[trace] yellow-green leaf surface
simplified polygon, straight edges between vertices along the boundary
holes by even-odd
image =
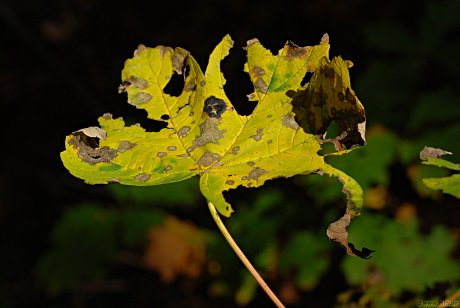
[[[325,163],[324,157],[318,154],[322,144],[319,136],[305,131],[296,121],[290,93],[298,91],[305,74],[315,72],[319,66],[328,61],[329,42],[326,35],[317,46],[299,47],[289,42],[275,55],[261,45],[257,39],[249,40],[247,46],[247,62],[244,68],[254,86],[254,92],[249,95],[250,101],[258,101],[252,115],[242,116],[238,114],[224,92],[225,79],[220,69],[220,63],[228,54],[233,42],[229,36],[225,36],[212,53],[204,74],[192,56],[185,49],[164,47],[149,48],[142,45],[135,51],[134,57],[126,61],[122,74],[121,92],[127,92],[129,103],[147,111],[149,119],[167,122],[167,127],[157,132],[147,132],[139,125],[126,126],[122,119],[107,114],[99,118],[100,127],[105,133],[92,137],[79,130],[66,138],[66,149],[61,155],[64,165],[74,175],[91,184],[102,184],[110,182],[132,185],[155,185],[183,180],[196,175],[200,175],[200,187],[203,194],[224,216],[230,216],[232,209],[223,196],[223,191],[240,187],[258,187],[268,180],[279,177],[290,177],[298,174],[323,173],[340,178],[349,200],[347,213],[356,216],[362,203],[362,192],[360,187],[351,177]],[[184,75],[184,87],[182,93],[176,97],[165,93],[164,89],[174,73]],[[363,111],[358,110],[356,123],[362,121]],[[325,87],[320,81],[315,81],[315,87]],[[348,70],[337,75],[348,75]]]

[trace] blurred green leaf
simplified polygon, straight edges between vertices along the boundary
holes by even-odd
[[[284,271],[291,269],[295,270],[296,276],[296,283],[302,288],[308,290],[315,287],[321,277],[328,269],[330,260],[329,257],[329,253],[331,246],[329,242],[321,235],[306,231],[299,231],[291,237],[284,248],[283,252],[280,259],[280,268]]]
[[[438,168],[434,168],[433,166],[419,165],[412,164],[408,168],[408,176],[412,183],[413,187],[421,197],[431,197],[435,200],[439,198],[440,194],[439,192],[429,188],[423,183],[424,178],[436,177],[440,177],[447,176],[448,174],[447,170]]]
[[[454,170],[460,171],[460,165],[458,164],[456,164],[446,160],[438,158],[428,158],[427,160],[423,162],[423,164],[436,166],[439,167],[444,167],[449,169]]]
[[[342,268],[347,280],[351,284],[360,285],[369,279],[371,273],[381,273],[380,278],[392,295],[398,295],[405,291],[418,292],[423,292],[426,287],[431,287],[437,282],[451,281],[460,278],[460,265],[456,262],[450,256],[456,244],[454,239],[444,227],[436,226],[426,235],[419,234],[417,219],[415,218],[401,222],[376,214],[368,214],[359,218],[349,230],[350,238],[357,243],[364,243],[375,248],[376,252],[372,259],[365,261],[355,258],[346,258],[342,263]]]
[[[146,239],[146,233],[151,227],[162,223],[165,216],[163,212],[155,210],[125,210],[120,216],[120,222],[122,230],[122,239],[123,243],[129,247],[138,246],[145,243]]]
[[[452,195],[458,198],[460,198],[460,174],[455,174],[453,175],[448,177],[440,178],[429,178],[423,179],[423,183],[428,187],[432,189],[438,190],[442,190],[444,193]]]
[[[243,210],[234,215],[233,219],[228,222],[228,227],[230,231],[238,240],[240,247],[249,255],[257,255],[261,253],[268,244],[276,242],[276,235],[280,226],[281,218],[273,213],[280,213],[277,210],[281,204],[285,202],[285,198],[280,190],[273,190],[271,191],[262,191],[251,205]]]
[[[249,272],[245,271],[242,275],[243,275],[242,282],[235,295],[235,302],[240,306],[244,306],[248,304],[253,300],[257,293],[257,290],[258,286],[257,282],[254,278]]]
[[[67,211],[56,226],[54,230],[52,239],[54,246],[51,250],[40,259],[38,266],[38,274],[40,278],[46,285],[50,292],[56,293],[69,288],[75,287],[77,279],[81,279],[102,278],[106,273],[108,268],[113,260],[117,248],[116,243],[116,233],[117,215],[111,211],[103,209],[95,204],[82,204]]]

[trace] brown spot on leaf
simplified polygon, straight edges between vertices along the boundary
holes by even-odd
[[[165,152],[158,152],[157,155],[157,157],[163,157],[167,156],[167,153]]]
[[[116,178],[111,178],[110,180],[109,178],[109,183],[120,183],[120,179]]]
[[[190,77],[186,79],[183,90],[188,92],[190,91],[194,91],[196,88],[196,82],[194,78]]]
[[[249,178],[246,176],[242,176],[241,180],[246,180]]]
[[[219,130],[218,125],[220,124],[220,120],[215,118],[207,118],[205,122],[200,125],[200,135],[193,142],[191,147],[186,151],[191,152],[197,147],[201,147],[209,143],[218,144],[219,139],[223,138],[223,134],[226,130]]]
[[[263,93],[266,93],[268,89],[268,86],[262,78],[257,78],[257,79],[254,84],[254,85],[256,89],[257,90]]]
[[[321,73],[323,73],[325,77],[331,79],[335,78],[335,72],[333,67],[329,66],[323,66],[325,67],[321,67]]]
[[[254,139],[256,141],[260,141],[262,139],[263,133],[263,129],[261,128],[257,128],[256,134],[251,136],[250,137]]]
[[[240,146],[236,146],[232,148],[232,150],[231,154],[236,155],[237,155],[239,150],[240,150]]]
[[[203,79],[200,83],[201,86],[203,87],[206,83]]]
[[[296,130],[300,127],[299,126],[295,119],[293,114],[291,113],[287,114],[282,117],[282,125],[288,128],[290,128]]]
[[[194,112],[192,110],[189,114],[190,117],[193,117],[194,116]]]
[[[270,144],[274,141],[271,139],[266,142],[269,144]]]
[[[356,101],[355,94],[354,96],[350,89],[351,88],[347,88],[345,94],[345,98],[346,102],[350,103],[353,107],[354,106],[356,105]]]
[[[141,173],[137,175],[133,178],[136,180],[143,182],[145,182],[149,180],[151,176],[151,174],[143,173]]]
[[[122,140],[118,146],[117,151],[123,153],[133,148],[137,144],[131,142],[127,140]]]
[[[130,76],[129,78],[125,79],[119,87],[118,90],[119,93],[126,92],[128,87],[129,87],[132,85],[137,88],[140,89],[145,89],[149,87],[149,83],[145,79],[135,76]]]
[[[102,162],[109,162],[117,156],[117,151],[113,150],[106,146],[99,148],[99,139],[94,137],[90,137],[86,136],[83,132],[75,132],[69,142],[72,146],[78,149],[78,155],[80,159],[92,165]]]
[[[178,148],[175,146],[169,146],[168,145],[167,150],[172,151],[174,151]]]
[[[252,166],[256,165],[255,164],[255,162],[251,161],[247,162],[247,165]]]
[[[338,95],[338,99],[342,102],[343,102],[345,97],[343,93],[341,92],[339,92]]]
[[[262,76],[266,74],[265,70],[263,69],[259,66],[255,65],[252,69],[252,73],[254,77],[258,77]]]
[[[259,40],[256,38],[254,38],[249,40],[248,39],[246,48],[249,47],[254,44],[259,43]]]
[[[207,166],[209,166],[213,164],[221,159],[221,157],[219,154],[208,151],[206,151],[199,159],[197,162],[198,165]]]
[[[258,167],[255,168],[249,172],[248,177],[248,179],[258,180],[259,177],[267,172],[266,170]]]
[[[152,99],[152,95],[148,94],[150,93],[143,92],[139,92],[127,102],[135,106],[141,105],[147,103]]]
[[[169,165],[165,167],[164,171],[167,172],[173,169],[174,168],[170,165]]]
[[[102,117],[103,118],[106,120],[112,120],[113,118],[112,114],[110,113],[104,113]]]
[[[307,46],[308,47],[300,47],[291,42],[288,42],[286,46],[286,52],[285,57],[290,60],[294,59],[295,58],[301,58],[311,50],[311,47]]]
[[[177,132],[178,136],[182,138],[185,137],[190,130],[190,127],[189,126],[185,126],[183,127]]]
[[[232,184],[233,186],[235,182],[232,180],[228,180],[224,183],[231,186]]]
[[[183,73],[184,69],[184,64],[189,54],[190,53],[186,50],[182,48],[177,47],[176,49],[175,47],[174,53],[172,57],[172,65],[175,72],[180,75]]]
[[[188,157],[190,156],[188,153],[185,153],[176,155],[178,157],[185,157],[183,158]]]

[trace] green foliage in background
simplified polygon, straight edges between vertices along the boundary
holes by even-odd
[[[356,262],[350,258],[344,259],[342,265],[347,281],[352,285],[368,284],[366,289],[377,285],[392,296],[396,297],[405,291],[422,292],[429,287],[433,287],[437,281],[454,281],[459,278],[460,265],[450,258],[456,244],[454,237],[442,226],[434,226],[427,235],[420,234],[418,219],[414,217],[408,217],[400,221],[377,214],[368,214],[349,230],[350,236],[358,243],[373,243],[372,247],[378,247],[378,253],[366,263]],[[373,277],[374,281],[368,281]]]
[[[377,53],[374,59],[367,67],[358,79],[356,87],[362,99],[369,104],[368,117],[370,125],[378,123],[391,128],[405,141],[407,147],[402,161],[407,162],[416,160],[421,149],[426,145],[442,148],[447,148],[456,153],[455,160],[459,160],[460,146],[458,139],[460,135],[460,99],[457,93],[460,82],[460,58],[456,55],[460,54],[460,42],[457,31],[460,26],[460,20],[457,13],[459,7],[457,0],[447,0],[443,1],[426,1],[416,28],[408,28],[403,22],[377,21],[363,27],[369,52]]]

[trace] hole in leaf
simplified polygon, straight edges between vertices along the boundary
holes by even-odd
[[[331,142],[326,142],[321,145],[321,149],[318,152],[319,155],[324,155],[322,156],[336,152],[336,150],[334,144]]]
[[[140,109],[136,109],[130,108],[129,112],[125,113],[125,125],[130,126],[138,123],[147,132],[157,132],[162,129],[167,127],[167,123],[162,121],[153,120],[148,118],[145,110]]]
[[[93,149],[95,149],[99,148],[99,138],[94,137],[90,137],[86,135],[82,132],[77,132],[72,135],[74,135],[78,137],[81,143]]]
[[[337,122],[334,119],[329,125],[326,130],[326,134],[325,138],[328,139],[332,139],[337,137],[338,135],[339,137],[339,131]]]
[[[174,73],[166,86],[163,91],[167,94],[178,97],[182,92],[184,87],[184,77],[185,76]]]
[[[163,114],[162,116],[161,114],[161,119],[164,120],[169,120],[169,115],[165,114]]]
[[[226,79],[225,92],[230,101],[236,110],[241,115],[251,115],[258,102],[249,102],[246,95],[248,95],[254,92],[254,88],[250,80],[249,75],[242,70],[247,59],[245,54],[241,48],[240,50],[231,50],[231,57],[225,58],[221,64],[221,69]],[[236,42],[234,46],[238,46]]]
[[[302,87],[309,83],[313,74],[314,73],[308,72],[307,72],[303,78],[301,84]]]

